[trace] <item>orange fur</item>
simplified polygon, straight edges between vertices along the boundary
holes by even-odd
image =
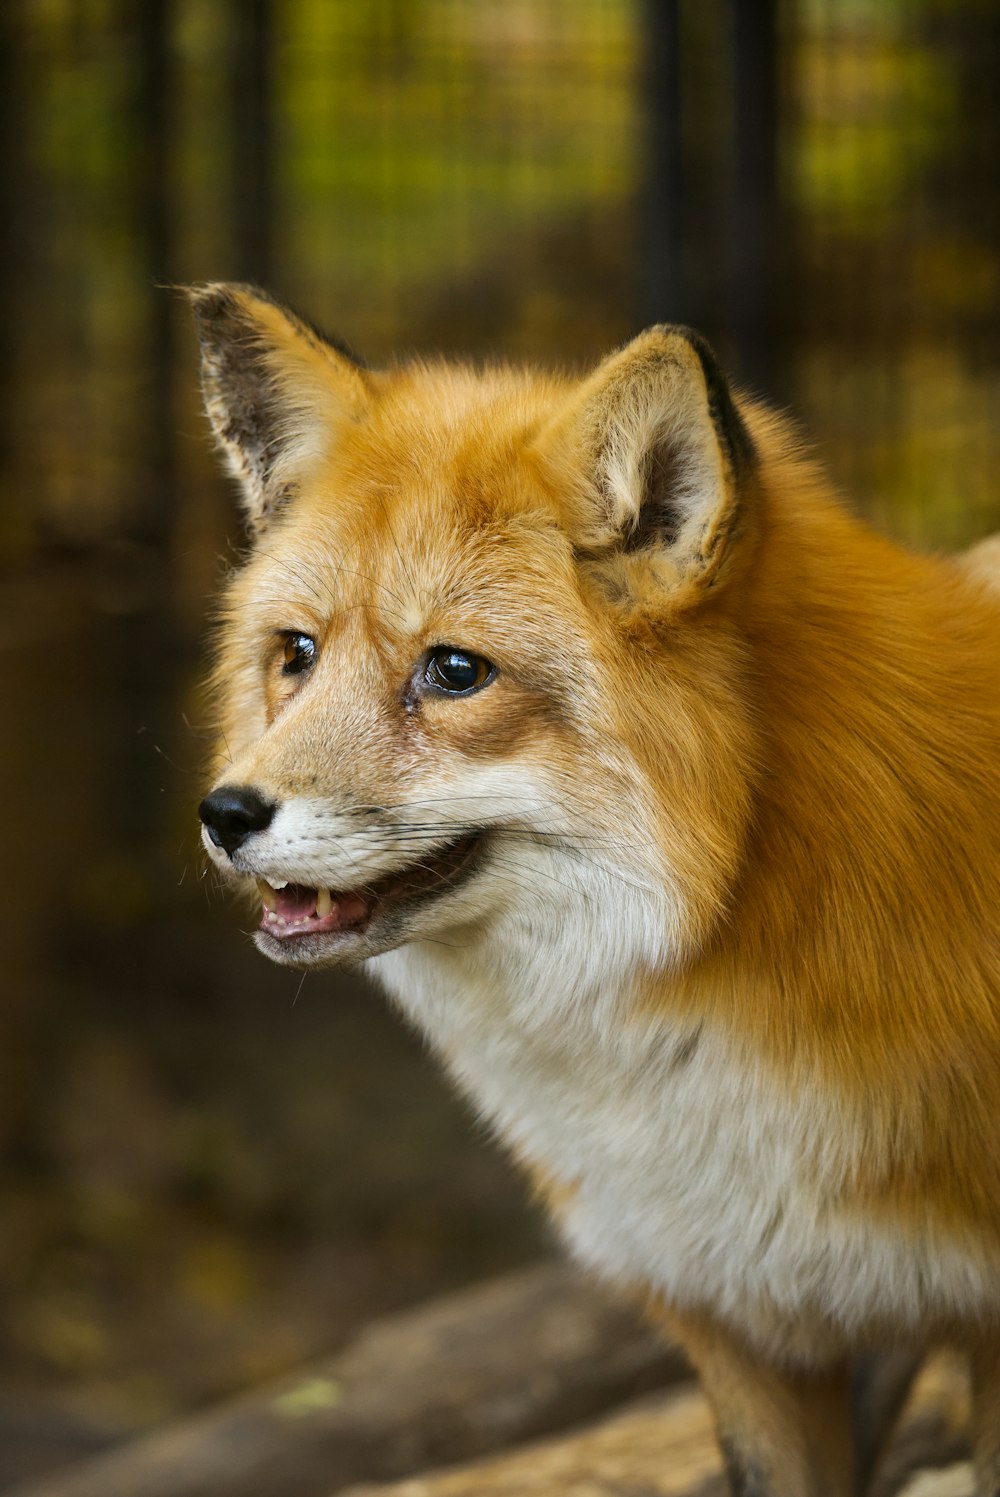
[[[732,412],[697,339],[653,329],[581,382],[563,376],[416,362],[379,374],[364,372],[247,291],[211,288],[195,296],[208,323],[207,402],[262,537],[227,589],[216,676],[220,705],[219,777],[233,774],[278,800],[320,794],[340,803],[380,805],[397,788],[456,783],[476,765],[513,766],[555,784],[592,839],[645,848],[635,878],[658,868],[680,913],[659,961],[637,961],[622,975],[623,997],[614,1019],[623,1037],[656,1023],[706,1028],[783,1097],[824,1097],[842,1123],[814,1167],[825,1210],[879,1225],[902,1242],[955,1242],[1000,1285],[1000,542],[985,543],[966,559],[912,555],[850,516],[782,419],[746,400]],[[739,1427],[765,1430],[751,1441],[777,1492],[813,1493],[810,1461],[781,1454],[781,1430],[822,1428],[831,1450],[847,1441],[843,1378],[797,1393],[774,1370],[755,1393],[717,1395]],[[405,697],[420,650],[454,642],[499,664],[498,684],[461,703]],[[238,378],[231,400],[212,328],[229,317],[264,351],[256,378],[279,414],[268,446],[245,452],[247,416]],[[696,1315],[670,1310],[699,1363],[732,1368],[747,1389],[748,1344],[705,1305]],[[308,685],[280,676],[275,630],[305,630],[330,661]],[[572,1211],[579,1184],[518,1138],[511,1141],[557,1216]],[[925,1331],[971,1342],[983,1333],[981,1306],[968,1324],[952,1305]],[[852,1339],[816,1314],[816,1342],[845,1357]],[[894,1334],[893,1314],[872,1312],[858,1339]],[[1000,1422],[1000,1401],[990,1382],[982,1429]],[[666,495],[666,520],[646,513]]]

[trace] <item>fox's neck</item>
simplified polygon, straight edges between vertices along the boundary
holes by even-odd
[[[996,916],[1000,895],[995,849],[1000,839],[1000,815],[989,783],[1000,753],[1000,609],[956,562],[913,556],[891,545],[841,510],[803,466],[765,466],[763,520],[755,565],[737,604],[756,672],[755,701],[761,760],[745,854],[729,914],[689,985],[702,996],[715,993],[780,1056],[817,1052],[855,1075],[905,1055],[957,1067],[982,1022],[997,1024]]]

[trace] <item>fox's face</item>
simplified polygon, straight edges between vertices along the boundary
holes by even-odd
[[[249,558],[227,589],[216,676],[221,714],[216,784],[201,805],[205,846],[214,863],[261,894],[259,947],[276,961],[300,967],[359,960],[411,941],[472,944],[490,934],[543,942],[554,932],[635,963],[677,961],[711,930],[737,866],[746,814],[749,751],[738,639],[724,603],[745,540],[742,502],[753,471],[748,437],[706,350],[681,333],[653,329],[582,382],[500,370],[482,373],[438,363],[372,374],[282,309],[244,288],[211,286],[195,293],[208,413],[243,488],[254,540]]]

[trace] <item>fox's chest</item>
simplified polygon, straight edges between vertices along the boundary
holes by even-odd
[[[557,1184],[559,1229],[576,1256],[601,1275],[626,1285],[644,1285],[680,1306],[711,1308],[775,1351],[810,1356],[882,1320],[919,1330],[933,1319],[1000,1299],[998,1277],[957,1246],[905,1236],[884,1219],[874,1222],[841,1204],[853,1148],[849,1125],[831,1098],[806,1089],[793,1096],[708,1026],[639,1028],[613,1039],[607,1026],[567,1012],[560,1026],[533,1024],[530,1010],[487,984],[472,996],[454,989],[443,972],[394,952],[386,982],[436,1045],[454,1077],[516,1155]]]

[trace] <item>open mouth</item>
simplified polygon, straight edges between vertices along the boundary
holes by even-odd
[[[377,912],[387,907],[436,897],[453,887],[470,868],[475,854],[483,839],[483,833],[475,832],[460,838],[438,851],[405,868],[371,884],[348,890],[317,889],[295,884],[284,884],[279,888],[260,877],[256,880],[263,906],[259,930],[283,942],[314,934],[363,932]]]

